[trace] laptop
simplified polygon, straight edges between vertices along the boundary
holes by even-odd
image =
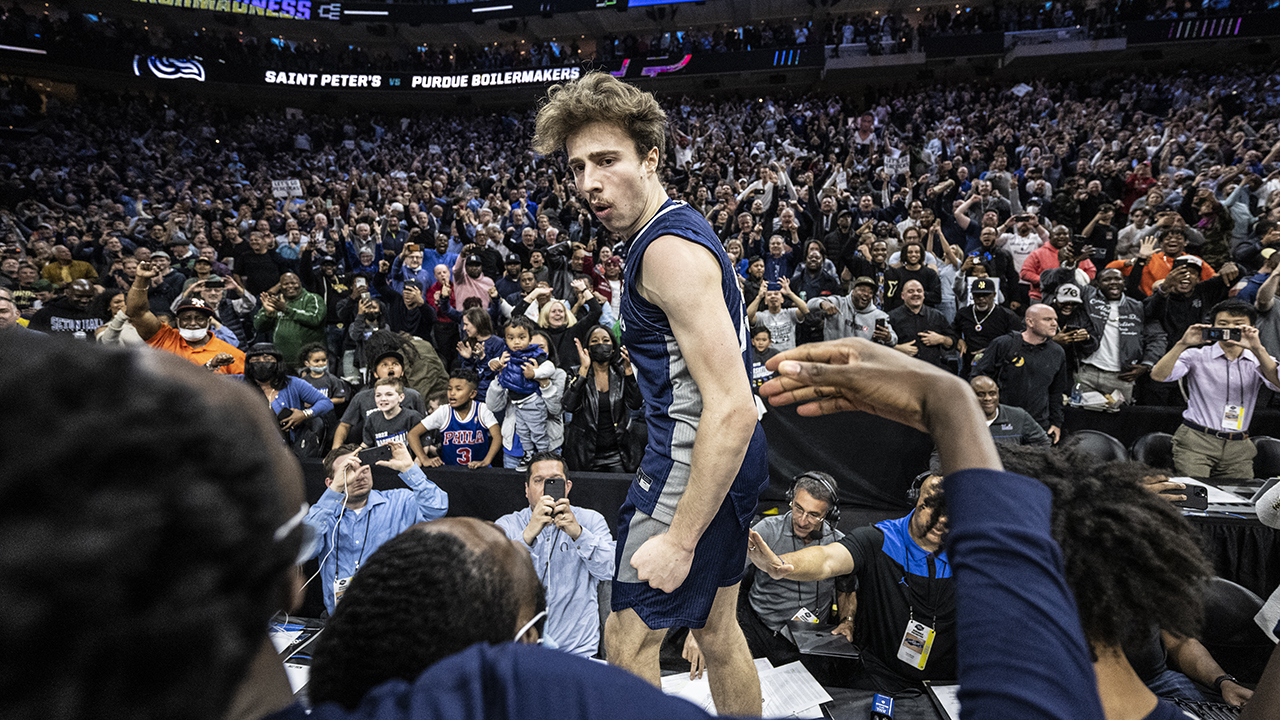
[[[860,658],[860,650],[842,635],[830,633],[836,626],[791,620],[784,629],[801,654],[831,657],[839,657],[855,659]]]

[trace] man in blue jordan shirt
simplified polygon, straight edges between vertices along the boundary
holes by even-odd
[[[403,443],[392,442],[392,459],[376,463],[395,470],[410,489],[373,490],[372,467],[362,463],[353,444],[342,446],[330,452],[324,462],[327,489],[305,518],[306,523],[315,529],[319,542],[314,557],[321,558],[319,576],[323,583],[323,597],[326,610],[330,615],[362,563],[387,540],[416,523],[443,517],[448,509],[448,495],[427,478]]]

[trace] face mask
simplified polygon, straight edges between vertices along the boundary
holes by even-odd
[[[596,344],[589,346],[588,350],[590,358],[593,362],[606,363],[610,361],[615,353],[611,344]]]
[[[208,328],[189,329],[191,328],[179,328],[180,337],[189,342],[197,342],[203,339],[208,335]]]
[[[324,366],[309,366],[308,369],[311,374],[316,375],[320,375],[324,373],[328,369]]]
[[[246,367],[246,374],[253,380],[257,382],[269,382],[276,376],[278,363],[274,362],[270,363],[254,362],[256,363],[248,363]]]

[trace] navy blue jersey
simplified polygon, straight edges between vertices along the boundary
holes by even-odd
[[[627,347],[645,403],[648,441],[636,478],[629,491],[630,501],[643,512],[669,525],[688,481],[694,440],[703,407],[703,398],[692,378],[664,311],[643,298],[637,290],[637,276],[650,243],[661,236],[673,235],[701,245],[715,256],[721,268],[721,291],[738,339],[747,385],[752,372],[746,312],[733,267],[721,243],[705,219],[688,205],[669,200],[629,243],[626,255],[624,293],[621,303],[622,341]],[[728,495],[744,528],[753,514],[759,493],[767,481],[767,449],[762,428],[757,424],[742,465]]]
[[[472,401],[470,411],[464,416],[460,416],[458,412],[448,405],[441,406],[421,423],[427,430],[440,430],[440,458],[447,465],[460,465],[464,466],[473,461],[483,461],[488,453],[491,439],[489,428],[498,424],[494,415],[484,404]]]

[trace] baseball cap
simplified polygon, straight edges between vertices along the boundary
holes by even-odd
[[[157,257],[163,257],[167,259],[171,259],[171,256],[166,252],[161,250],[157,250],[152,252],[150,256],[153,259]]]
[[[482,261],[479,255],[473,254],[468,256],[467,257],[465,263],[469,265],[483,265]]]
[[[54,288],[53,284],[50,280],[40,279],[33,282],[31,286],[31,289],[36,292],[52,292]]]
[[[370,363],[370,368],[375,367],[384,359],[390,357],[396,359],[404,369],[406,365],[404,356],[399,350],[387,350],[375,356]]]
[[[1176,268],[1184,266],[1193,266],[1197,269],[1203,268],[1203,260],[1197,256],[1191,255],[1182,255],[1175,259],[1172,265],[1172,268]]]
[[[321,265],[327,264],[331,264],[336,265],[338,261],[332,256],[325,255],[321,257],[320,262]]]
[[[975,295],[980,294],[996,294],[996,284],[994,280],[990,278],[978,278],[973,284],[971,290],[971,294]]]
[[[198,311],[212,318],[215,314],[214,310],[201,298],[197,297],[191,297],[181,303],[175,310],[175,316],[180,314],[185,311],[192,310]]]
[[[875,288],[880,287],[876,280],[868,276],[861,276],[856,278],[853,284],[854,287],[865,285]]]
[[[1081,298],[1080,289],[1074,285],[1069,284],[1065,284],[1058,288],[1055,298],[1058,303],[1081,303]]]

